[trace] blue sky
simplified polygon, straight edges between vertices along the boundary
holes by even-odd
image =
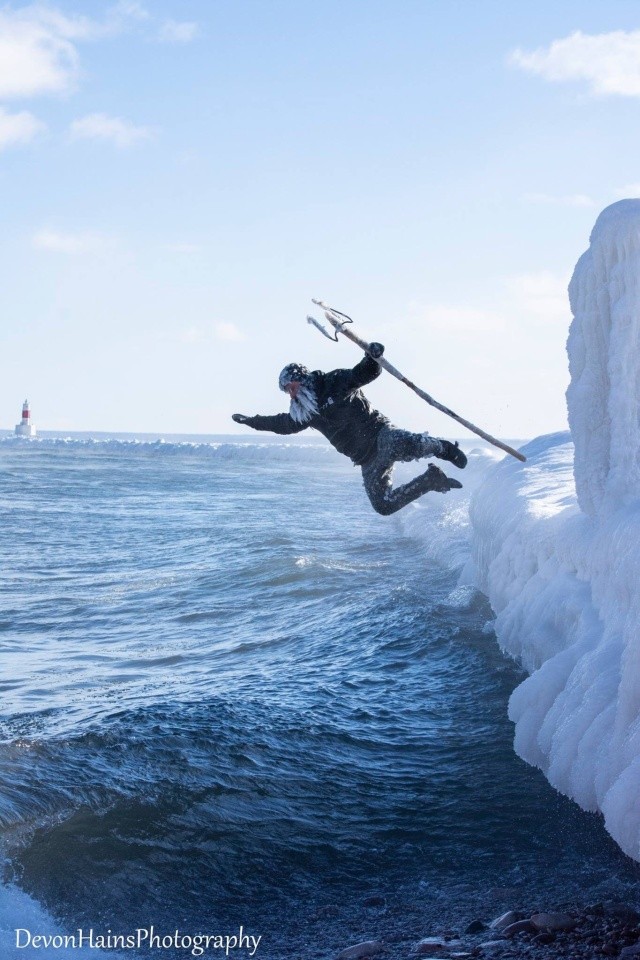
[[[564,346],[571,317],[565,287],[600,209],[622,196],[640,196],[640,15],[636,2],[507,4],[482,0],[262,2],[197,0],[0,6],[0,195],[2,199],[0,326],[2,331],[1,426],[11,428],[27,395],[40,429],[178,432],[239,432],[229,414],[286,410],[276,374],[290,360],[325,369],[356,363],[358,351],[346,341],[332,346],[304,322],[313,297],[321,297],[353,315],[361,335],[385,342],[389,360],[440,401],[497,436],[526,437],[564,428],[567,364]],[[401,426],[457,436],[464,433],[386,375],[368,389],[371,400]]]

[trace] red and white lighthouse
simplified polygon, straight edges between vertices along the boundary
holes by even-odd
[[[36,430],[34,425],[32,424],[28,399],[23,402],[21,422],[15,426],[15,433],[17,436],[30,437],[36,437]]]

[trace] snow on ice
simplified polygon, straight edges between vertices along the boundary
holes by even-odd
[[[522,448],[528,459],[526,465],[508,457],[491,469],[471,501],[476,584],[488,595],[496,616],[495,629],[501,648],[520,660],[530,675],[512,694],[509,710],[515,725],[515,747],[520,757],[542,769],[553,786],[589,811],[602,811],[607,830],[627,854],[640,861],[640,200],[624,200],[605,209],[596,222],[587,251],[579,260],[568,290],[573,318],[567,343],[571,380],[567,396],[570,432],[540,437]]]

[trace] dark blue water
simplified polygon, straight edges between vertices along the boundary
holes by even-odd
[[[41,926],[49,915],[66,931],[81,925],[125,931],[139,926],[226,931],[240,923],[263,936],[259,957],[318,956],[324,906],[357,904],[370,892],[401,893],[405,901],[447,896],[450,906],[496,887],[589,893],[604,884],[634,884],[638,870],[616,849],[597,818],[581,812],[514,756],[505,703],[522,674],[497,651],[486,600],[473,589],[456,585],[468,548],[466,497],[487,465],[481,454],[471,459],[463,495],[427,499],[391,519],[372,513],[355,469],[322,444],[203,444],[0,441],[2,716],[0,820],[5,860],[5,887],[0,912],[7,957],[15,928],[35,911]],[[301,931],[313,921],[315,948],[305,947]]]

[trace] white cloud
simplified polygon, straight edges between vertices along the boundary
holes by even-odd
[[[114,36],[135,29],[158,35],[167,42],[184,43],[193,39],[197,32],[197,23],[169,20],[162,22],[152,16],[144,6],[134,0],[121,0],[105,11],[104,19],[98,20],[83,16],[69,16],[53,6],[35,3],[16,9],[6,6],[0,9],[0,98],[23,98],[46,94],[62,94],[74,89],[80,76],[77,42],[94,40]]]
[[[480,304],[476,307],[465,304],[436,304],[424,306],[412,303],[410,325],[416,333],[454,338],[458,336],[480,337],[484,335],[497,336],[523,321],[548,324],[564,323],[568,327],[570,313],[567,290],[568,278],[548,271],[541,271],[536,273],[521,274],[497,280],[491,306]]]
[[[5,9],[0,12],[0,98],[30,97],[41,94],[65,92],[74,86],[78,72],[78,54],[71,40],[83,32],[82,21],[72,21],[53,11],[35,6],[16,11]]]
[[[196,326],[192,326],[176,333],[175,337],[180,343],[193,344],[204,342],[206,338],[202,330]],[[170,340],[175,338],[169,337]]]
[[[591,92],[598,95],[640,96],[640,30],[630,32],[618,31],[603,34],[589,35],[578,31],[560,40],[555,40],[548,46],[529,52],[517,48],[510,56],[510,63],[551,81],[585,80],[589,83]]]
[[[565,206],[583,208],[595,206],[595,201],[587,195],[582,194],[578,194],[555,196],[543,193],[529,193],[524,195],[524,200],[532,204]]]
[[[151,15],[143,5],[135,0],[120,0],[108,13],[109,19],[119,22],[130,20],[141,22],[145,22],[151,20]]]
[[[431,307],[426,311],[424,319],[429,329],[449,330],[453,333],[468,333],[474,330],[479,332],[483,330],[501,330],[504,326],[504,319],[497,313],[490,312],[486,310],[478,310],[472,307],[461,307],[441,305]]]
[[[629,198],[635,198],[640,197],[640,182],[628,184],[614,190],[614,195],[622,199]]]
[[[201,245],[189,243],[175,243],[167,246],[167,251],[174,253],[188,255],[199,253],[202,249]]]
[[[12,114],[0,107],[0,150],[18,144],[28,143],[39,133],[46,129],[45,125],[30,113],[25,111]]]
[[[192,41],[198,33],[198,25],[194,22],[178,22],[170,19],[164,22],[161,26],[159,30],[158,36],[161,42],[172,43],[187,43]]]
[[[74,90],[80,78],[80,65],[77,47],[79,42],[111,37],[133,29],[140,29],[167,42],[187,43],[197,34],[197,23],[169,20],[161,21],[151,15],[143,5],[135,0],[121,0],[107,9],[101,21],[84,16],[68,16],[56,7],[35,3],[15,9],[7,5],[0,9],[0,100],[32,98],[40,95],[66,94]],[[91,113],[71,123],[70,132],[71,139],[87,139],[113,143],[121,149],[152,138],[154,131],[147,127],[137,126],[125,120],[100,113]],[[46,127],[29,112],[10,113],[0,105],[0,151],[11,145],[29,142]]]
[[[35,248],[55,253],[70,254],[80,254],[95,251],[104,247],[105,239],[96,234],[86,233],[63,233],[44,228],[35,234],[32,241]]]
[[[14,23],[24,23],[38,26],[43,30],[64,38],[68,40],[81,40],[90,39],[101,32],[101,28],[98,23],[85,16],[68,16],[58,9],[44,4],[35,3],[13,11],[7,6],[2,12],[4,18],[8,20],[12,18]]]
[[[228,342],[240,342],[246,339],[245,335],[232,323],[220,322],[215,325],[214,331],[217,339]]]
[[[117,117],[110,117],[101,113],[94,113],[73,121],[70,127],[70,135],[73,140],[83,139],[96,140],[110,142],[122,149],[129,147],[140,141],[148,140],[152,136],[152,132],[149,128],[136,126]]]
[[[455,337],[470,334],[481,334],[485,331],[504,330],[506,325],[504,317],[498,310],[486,310],[480,307],[471,307],[466,304],[437,303],[427,304],[411,303],[409,308],[408,327],[412,335],[426,333],[430,336],[443,334],[447,336]]]
[[[118,4],[108,12],[105,22],[99,22],[83,16],[67,16],[56,8],[35,3],[18,9],[4,8],[0,11],[0,98],[31,97],[44,94],[64,93],[74,88],[79,77],[79,58],[76,46],[77,41],[89,40],[120,32],[127,28],[127,21],[137,18],[134,9],[138,4]]]
[[[538,321],[551,324],[564,323],[567,328],[571,317],[567,290],[569,278],[545,271],[535,273],[518,275],[505,279],[504,286],[514,314],[527,313]]]

